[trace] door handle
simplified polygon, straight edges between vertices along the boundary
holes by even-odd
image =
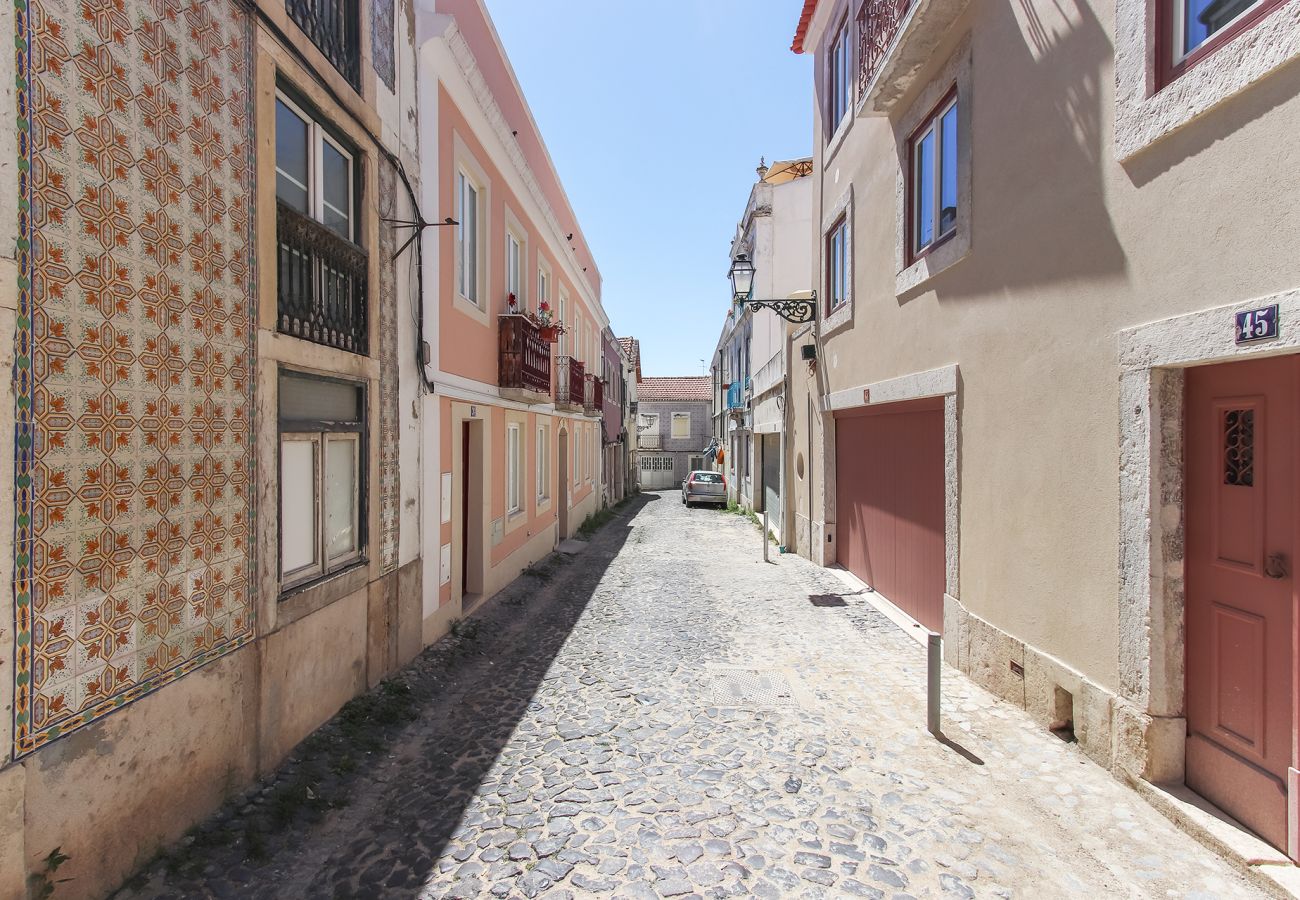
[[[1288,574],[1287,560],[1285,555],[1280,552],[1269,555],[1264,567],[1264,573],[1268,578],[1277,579],[1284,579]]]

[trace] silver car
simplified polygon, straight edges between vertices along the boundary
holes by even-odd
[[[682,503],[688,507],[699,502],[727,505],[727,490],[725,478],[721,473],[710,471],[698,470],[690,472],[682,484]]]

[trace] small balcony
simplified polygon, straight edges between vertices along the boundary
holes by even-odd
[[[857,81],[860,115],[889,115],[939,47],[950,26],[967,6],[968,0],[862,0],[856,16],[858,75]]]
[[[279,331],[308,341],[358,354],[368,354],[368,310],[367,303],[368,259],[364,250],[316,221],[277,200],[277,306]]]
[[[568,356],[561,356],[556,359],[554,390],[555,405],[559,410],[574,411],[583,410],[586,377],[584,364]]]
[[[523,315],[501,315],[499,319],[499,354],[498,387],[502,397],[528,403],[550,402],[551,370],[550,344],[541,337],[539,327]]]
[[[348,82],[360,91],[360,0],[286,0],[286,9],[290,17]]]
[[[661,448],[661,436],[657,430],[648,430],[637,434],[637,445],[639,449],[644,449],[657,450]]]
[[[602,406],[597,394],[601,387],[600,383],[593,374],[586,374],[584,378],[583,409],[585,415],[591,417],[599,417],[602,412]]]
[[[744,410],[745,400],[745,396],[744,385],[739,381],[734,381],[729,386],[727,390],[726,405],[728,411]]]

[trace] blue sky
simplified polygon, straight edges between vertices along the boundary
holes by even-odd
[[[603,301],[616,333],[641,339],[643,375],[700,375],[700,359],[711,357],[731,297],[726,277],[729,243],[755,177],[760,155],[768,160],[806,156],[811,150],[812,87],[810,58],[788,51],[801,5],[797,0],[679,0],[670,3],[635,4],[626,0],[485,0],[603,276]]]

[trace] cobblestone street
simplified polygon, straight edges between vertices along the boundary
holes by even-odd
[[[684,508],[673,492],[635,499],[578,554],[520,579],[461,631],[456,654],[435,647],[405,677],[430,687],[416,718],[387,746],[338,779],[351,801],[266,834],[264,847],[200,840],[184,866],[154,864],[118,897],[725,897],[1250,897],[1257,892],[1227,864],[1187,836],[1079,752],[951,671],[945,671],[944,729],[960,750],[935,741],[925,730],[925,651],[830,573],[791,555],[763,564],[758,532],[740,516]],[[245,798],[217,820],[235,826],[261,815],[259,803]]]

